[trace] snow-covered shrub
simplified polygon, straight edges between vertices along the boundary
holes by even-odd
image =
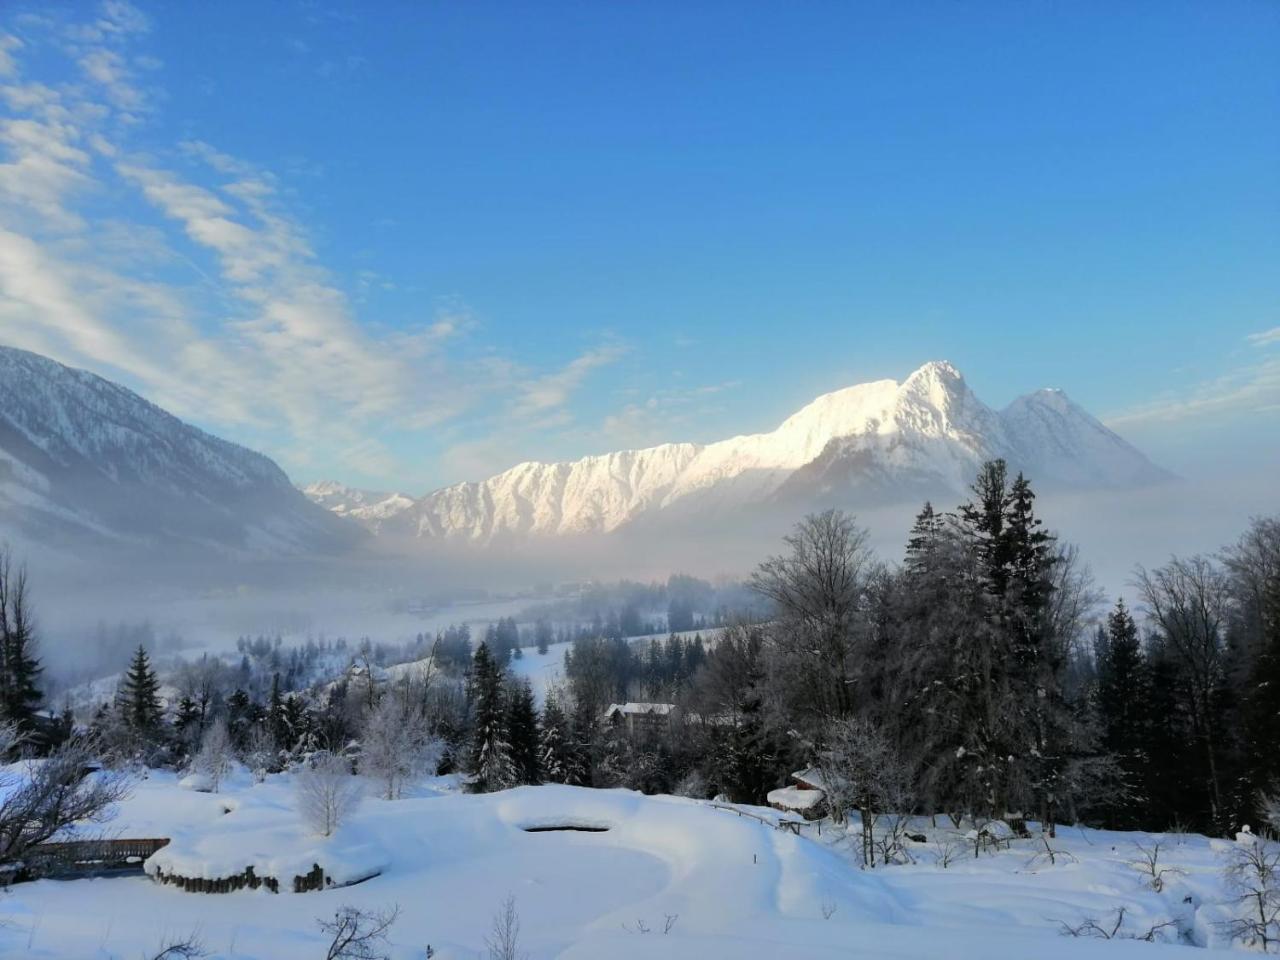
[[[295,792],[299,811],[307,825],[322,836],[329,836],[355,812],[363,795],[363,783],[351,773],[349,762],[343,758],[329,753],[318,753],[312,757],[310,763],[298,769],[294,775]]]

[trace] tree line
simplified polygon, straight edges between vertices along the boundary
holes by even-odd
[[[1028,479],[997,460],[983,465],[967,502],[946,513],[926,504],[915,519],[899,565],[879,562],[853,518],[837,510],[806,517],[786,540],[786,551],[759,564],[750,585],[772,605],[766,618],[727,627],[687,672],[661,668],[684,655],[676,639],[642,649],[608,638],[583,639],[566,656],[566,688],[550,695],[540,725],[551,742],[555,774],[540,770],[541,778],[760,802],[794,770],[812,765],[839,772],[856,804],[988,820],[1014,814],[1052,825],[1062,820],[1119,828],[1190,828],[1222,836],[1263,818],[1263,807],[1280,783],[1280,518],[1257,518],[1239,540],[1214,556],[1175,557],[1160,568],[1134,570],[1137,614],[1120,599],[1108,611],[1076,549],[1045,529]],[[469,754],[470,768],[485,788],[538,780],[526,767],[505,765],[524,734],[502,724],[502,677],[482,683],[483,748]],[[672,727],[629,737],[600,718],[608,701],[662,697],[680,707]],[[482,648],[472,675],[486,678],[494,668]]]
[[[477,791],[548,781],[760,802],[799,768],[815,766],[833,773],[837,804],[976,819],[1020,817],[1120,828],[1188,828],[1221,835],[1260,818],[1280,783],[1280,518],[1258,518],[1236,542],[1213,556],[1179,557],[1133,576],[1136,609],[1100,597],[1077,550],[1045,528],[1030,480],[994,460],[982,466],[966,502],[945,513],[926,503],[915,518],[899,563],[883,563],[852,516],[835,510],[806,517],[750,578],[755,613],[701,636],[640,643],[578,625],[558,632],[542,619],[523,632],[512,618],[493,625],[475,647],[465,625],[412,643],[415,662],[395,665],[371,645],[323,644],[283,651],[278,641],[242,639],[239,664],[212,658],[181,664],[165,680],[180,693],[162,702],[160,674],[140,645],[112,700],[100,705],[86,724],[100,753],[112,761],[189,766],[227,752],[266,775],[319,752],[345,757],[353,769],[376,771],[392,795],[417,773],[462,771]],[[24,572],[5,554],[0,560],[0,718],[27,734],[69,731],[72,718],[40,720],[40,675]],[[523,640],[544,644],[568,635],[563,682],[538,699],[511,667]],[[668,721],[629,726],[603,716],[609,704],[629,699],[670,704]]]

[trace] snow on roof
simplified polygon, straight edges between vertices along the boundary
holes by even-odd
[[[820,790],[806,790],[795,787],[784,787],[770,791],[767,795],[766,799],[769,805],[792,810],[809,810],[823,802],[824,796]]]
[[[642,702],[628,702],[624,704],[612,704],[605,712],[605,717],[612,717],[619,714],[624,715],[655,715],[664,716],[670,714],[675,708],[675,704]]]
[[[827,783],[822,770],[818,767],[811,767],[803,770],[791,773],[791,778],[798,783],[802,783],[810,787],[818,790],[822,790],[826,789]]]

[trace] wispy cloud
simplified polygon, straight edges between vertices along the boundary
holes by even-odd
[[[1249,335],[1248,341],[1258,346],[1265,346],[1280,343],[1280,325],[1268,330]]]
[[[631,402],[604,419],[600,431],[602,439],[614,447],[641,447],[681,439],[681,433],[713,413],[719,412],[714,398],[741,385],[740,381],[735,380],[692,387],[666,389],[655,392],[642,401]]]
[[[75,23],[54,16],[25,18],[18,35],[0,34],[0,263],[0,339],[124,380],[164,406],[281,455],[288,467],[313,472],[341,465],[363,477],[386,477],[398,468],[390,440],[470,415],[489,425],[493,450],[505,443],[502,424],[518,419],[529,429],[550,429],[573,419],[567,408],[592,371],[619,359],[625,347],[611,342],[590,347],[557,370],[536,370],[501,356],[460,347],[478,326],[464,306],[450,302],[428,309],[417,323],[384,330],[357,316],[358,304],[319,256],[277,173],[197,139],[138,148],[139,130],[153,133],[165,93],[158,86],[160,62],[143,49],[150,26],[147,17],[124,0],[109,0]],[[35,49],[65,58],[58,81],[27,76],[26,55]],[[391,291],[396,283],[369,267],[350,281],[353,295]],[[129,199],[124,209],[150,209],[141,217],[102,212],[104,197]]]
[[[1255,356],[1235,369],[1221,376],[1188,385],[1183,389],[1172,391],[1146,404],[1106,417],[1105,421],[1109,426],[1124,427],[1177,422],[1232,415],[1280,412],[1280,356],[1266,349],[1280,344],[1280,327],[1249,335],[1246,339],[1248,343],[1264,352],[1260,358]]]
[[[557,371],[525,380],[520,386],[520,398],[513,409],[516,414],[522,416],[544,416],[563,407],[592,371],[615,362],[625,354],[627,348],[618,344],[606,344],[588,349]]]

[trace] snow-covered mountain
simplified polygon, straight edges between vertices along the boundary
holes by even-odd
[[[971,392],[960,373],[947,362],[929,362],[901,383],[888,379],[854,386],[821,396],[770,432],[736,437],[710,444],[675,443],[599,455],[562,463],[525,462],[484,481],[455,484],[414,500],[384,498],[373,505],[351,498],[323,499],[335,490],[309,496],[382,532],[429,538],[458,538],[482,542],[508,535],[556,535],[611,531],[657,516],[710,515],[760,504],[796,501],[812,505],[898,502],[946,492],[963,493],[982,461],[1001,456],[1033,478],[1038,487],[1113,488],[1159,482],[1169,475],[1058,391],[1046,390],[1020,398],[1001,411],[992,410]],[[377,509],[376,519],[361,516],[368,509]]]
[[[302,493],[313,502],[340,516],[353,519],[376,531],[383,521],[414,506],[414,499],[401,493],[391,493],[350,487],[333,481],[320,481],[300,488]]]
[[[0,346],[0,537],[30,538],[48,546],[72,548],[92,542],[196,547],[265,554],[339,549],[362,538],[360,533],[303,497],[273,460],[190,426],[123,387],[92,374],[25,351]]]

